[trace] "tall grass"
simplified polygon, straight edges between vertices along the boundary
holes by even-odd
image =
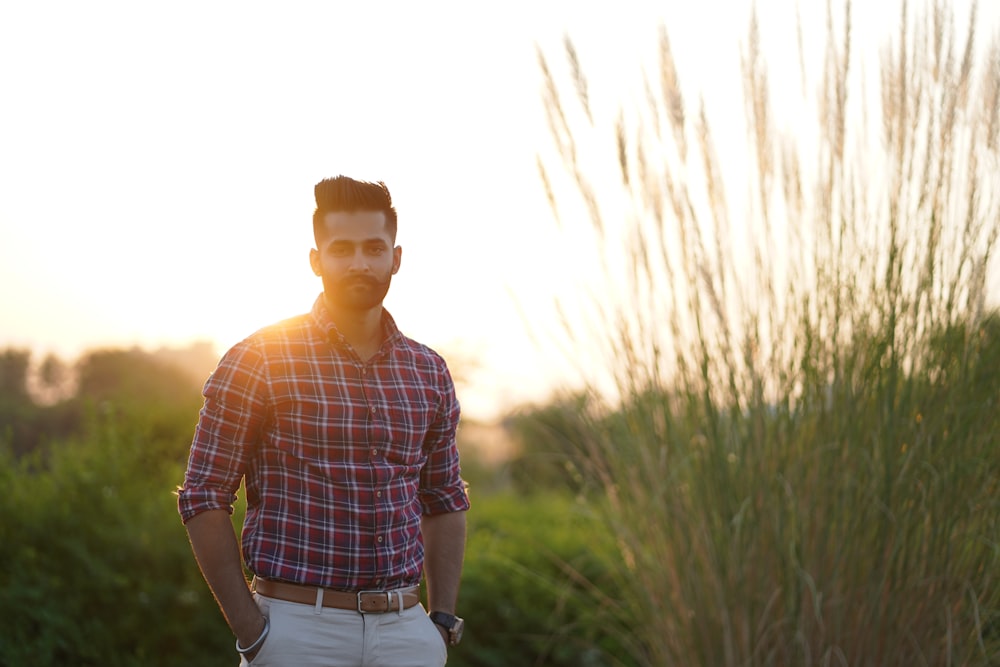
[[[578,359],[594,353],[613,382],[613,397],[596,379],[587,404],[565,417],[587,428],[574,430],[582,470],[600,489],[606,527],[619,544],[618,588],[604,593],[616,607],[636,660],[647,665],[1000,665],[1000,318],[987,306],[987,276],[1000,225],[1000,45],[977,49],[975,11],[965,30],[956,30],[946,3],[912,16],[905,1],[898,31],[882,50],[879,95],[869,96],[853,61],[850,2],[836,9],[829,4],[822,71],[806,103],[818,122],[808,136],[780,131],[756,18],[750,23],[742,53],[748,170],[746,183],[727,183],[704,104],[690,113],[665,30],[659,36],[659,80],[646,79],[645,108],[623,110],[615,126],[601,130],[579,54],[568,40],[569,94],[544,53],[540,56],[551,128],[561,161],[539,163],[557,215],[566,220],[563,182],[569,184],[589,224],[568,227],[574,234],[592,233],[601,250],[600,276],[587,307],[561,302],[571,351]],[[609,129],[616,185],[582,159],[587,141]]]

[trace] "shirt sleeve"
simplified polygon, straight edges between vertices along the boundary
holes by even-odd
[[[237,490],[243,477],[250,454],[259,442],[261,430],[267,414],[267,385],[264,358],[250,343],[244,341],[227,352],[203,388],[204,402],[193,439],[183,485],[178,491],[178,509],[184,523],[195,515],[212,509],[225,509],[232,513]]]
[[[460,414],[460,407],[456,394],[454,384],[446,365],[441,359],[440,377],[442,401],[435,420],[426,434],[424,447],[428,454],[427,460],[421,472],[420,495],[422,514],[429,515],[468,510],[470,506],[465,483],[462,479],[456,437]]]

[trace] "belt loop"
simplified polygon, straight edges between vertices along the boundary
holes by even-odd
[[[316,592],[316,598],[314,610],[314,615],[322,615],[323,597],[324,592],[322,587],[317,587]]]
[[[397,610],[397,615],[401,617],[403,610],[403,591],[398,588],[396,592],[398,605]]]

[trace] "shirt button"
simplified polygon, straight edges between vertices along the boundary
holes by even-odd
[[[372,448],[371,450],[371,454],[374,458],[375,457],[378,455],[378,451],[376,448]]]
[[[380,491],[379,490],[376,494],[377,497],[380,498],[382,497],[382,492]]]
[[[383,542],[383,538],[382,536],[378,536],[377,541],[378,543],[382,543]]]

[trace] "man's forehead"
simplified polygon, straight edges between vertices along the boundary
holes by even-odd
[[[370,239],[387,239],[389,235],[385,213],[381,211],[330,211],[323,216],[321,228],[325,236],[329,239],[341,239],[355,241]]]

